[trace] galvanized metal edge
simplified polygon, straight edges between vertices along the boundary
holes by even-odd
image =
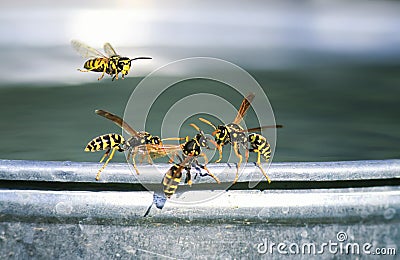
[[[392,160],[343,161],[333,162],[298,162],[263,164],[263,167],[273,182],[292,181],[340,181],[357,180],[400,179],[400,159],[394,159]],[[7,160],[0,160],[0,180],[38,181],[59,182],[73,182],[98,183],[95,179],[97,171],[101,168],[102,164],[98,163],[78,162]],[[110,163],[103,172],[100,182],[113,183],[154,184],[159,184],[162,177],[169,168],[170,164],[157,164],[151,165],[145,164],[139,166],[140,175],[137,175],[129,164],[125,163]],[[236,171],[236,164],[218,163],[220,164],[207,164],[210,171],[220,179],[222,183],[231,183],[235,177]],[[258,167],[253,163],[246,163],[240,169],[240,176],[238,182],[257,182],[265,180]],[[214,183],[214,180],[208,176],[194,179],[194,183]],[[205,174],[198,169],[193,169],[192,174]]]
[[[356,223],[361,221],[365,223],[371,222],[378,223],[400,221],[400,187],[380,187],[374,188],[339,189],[310,190],[298,192],[276,191],[272,190],[264,191],[190,191],[181,193],[166,202],[165,207],[161,210],[151,206],[149,217],[145,218],[144,214],[152,203],[153,197],[151,192],[92,192],[9,190],[0,190],[0,221],[19,221],[57,223],[61,221],[66,223],[130,225],[139,221],[147,223],[180,223],[185,224],[198,222],[219,223],[240,223],[244,225],[255,223],[279,223],[291,225],[309,223]]]

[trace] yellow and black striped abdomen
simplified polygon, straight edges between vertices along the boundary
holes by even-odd
[[[174,164],[168,171],[164,176],[162,184],[163,184],[164,195],[165,194],[167,198],[170,198],[175,192],[176,191],[181,180],[183,167],[178,164]]]
[[[268,142],[265,142],[265,146],[264,144],[262,148],[259,148],[259,150],[261,154],[267,162],[269,160],[271,152],[270,146]]]
[[[111,134],[107,134],[99,136],[93,139],[89,142],[85,148],[85,151],[95,152],[96,151],[111,149],[111,148],[124,144],[125,140],[122,136],[118,134],[110,133]]]
[[[94,58],[96,59],[91,59],[85,62],[84,67],[85,69],[96,72],[103,72],[108,66],[108,59],[104,58]]]
[[[268,161],[270,157],[271,151],[270,145],[267,140],[266,138],[259,134],[258,134],[253,133],[248,136],[248,141],[249,141],[252,148],[252,151],[260,153],[266,161]]]

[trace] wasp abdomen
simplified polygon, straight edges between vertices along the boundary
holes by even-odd
[[[85,148],[85,151],[89,151],[93,152],[95,151],[106,150],[117,146],[124,143],[125,141],[123,137],[121,135],[112,133],[111,134],[107,134],[99,136],[93,139],[89,142]]]
[[[270,144],[268,142],[266,138],[261,135],[252,133],[248,137],[248,141],[249,141],[253,151],[258,151],[264,158],[267,162],[269,160],[271,152]]]
[[[97,58],[89,60],[84,63],[84,68],[90,70],[90,71],[99,72],[103,72],[105,68],[106,65],[106,68],[108,63],[107,59],[103,58]]]
[[[169,198],[175,193],[175,192],[181,180],[182,174],[182,170],[180,165],[176,164],[175,163],[168,171],[165,175],[163,179],[163,186],[164,193],[168,199]]]

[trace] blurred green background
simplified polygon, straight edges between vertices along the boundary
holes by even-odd
[[[342,66],[290,71],[258,71],[250,72],[265,89],[274,110],[277,123],[284,124],[284,128],[278,130],[277,146],[274,161],[320,161],[399,158],[400,122],[398,115],[400,90],[400,66],[382,66],[378,67],[368,66],[350,67]],[[82,152],[84,147],[94,136],[111,132],[121,133],[120,129],[109,121],[95,115],[94,110],[100,108],[108,110],[122,116],[127,102],[132,91],[141,79],[137,78],[130,78],[123,81],[112,82],[108,79],[101,82],[71,86],[46,87],[16,86],[0,89],[0,105],[2,113],[2,125],[0,131],[2,147],[0,151],[0,158],[8,159],[92,161],[99,159],[102,155]],[[160,120],[154,117],[154,134],[160,134],[158,129],[164,110],[159,111]],[[208,90],[195,82],[188,82],[186,87],[201,91]],[[186,126],[183,134],[193,135],[193,130]],[[171,98],[181,95],[170,91]],[[232,104],[241,104],[240,96]],[[207,104],[217,110],[219,104]],[[153,128],[150,120],[148,132]],[[205,131],[210,132],[209,128],[201,126]],[[210,88],[218,87],[216,82]],[[123,156],[116,160],[122,161]],[[247,122],[251,127],[253,122]]]
[[[391,1],[367,2],[353,1],[345,4],[341,2],[327,3],[323,1],[266,3],[262,0],[250,3],[230,2],[194,1],[190,4],[179,1],[142,3],[138,1],[111,3],[104,1],[87,1],[83,5],[78,1],[54,4],[50,1],[23,2],[1,4],[0,39],[0,55],[4,58],[0,65],[0,108],[2,112],[0,127],[0,159],[97,161],[103,153],[84,153],[83,148],[95,136],[111,132],[121,133],[118,127],[94,114],[94,110],[102,108],[122,116],[130,95],[142,78],[153,70],[177,59],[200,56],[213,57],[227,60],[244,68],[259,82],[267,94],[275,113],[276,122],[286,127],[278,130],[277,145],[274,161],[316,161],[382,159],[399,158],[400,130],[399,108],[400,102],[400,3]],[[111,42],[120,54],[131,57],[152,56],[153,60],[135,62],[128,79],[111,82],[109,76],[98,83],[98,74],[76,72],[85,62],[69,45],[70,39],[79,39],[100,50],[104,42]],[[183,83],[184,87],[168,92],[172,100],[187,91],[191,93],[212,91],[230,99],[235,106],[241,102],[240,96],[225,91],[223,87],[214,82],[207,86],[195,81]],[[98,17],[116,17],[117,24]],[[187,127],[181,133],[191,135],[194,131]],[[160,107],[158,113],[160,120],[166,109]],[[248,125],[255,126],[250,115]],[[114,161],[124,161],[122,154]],[[219,104],[206,104],[217,109]],[[148,131],[153,128],[150,123]]]

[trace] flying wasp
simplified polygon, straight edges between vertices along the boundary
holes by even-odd
[[[129,139],[125,140],[121,135],[115,134],[108,134],[97,137],[91,140],[86,147],[84,151],[96,152],[94,151],[107,150],[100,162],[102,162],[108,155],[108,158],[102,168],[98,172],[96,176],[96,180],[100,180],[100,175],[108,163],[113,157],[116,151],[122,152],[124,151],[128,151],[128,162],[132,156],[132,160],[133,166],[137,174],[140,174],[136,164],[135,158],[137,154],[141,154],[143,156],[148,156],[149,163],[151,161],[150,157],[153,158],[163,157],[168,155],[172,155],[171,162],[173,158],[181,149],[181,145],[163,145],[162,140],[181,140],[185,138],[168,138],[162,139],[158,136],[154,136],[149,133],[144,131],[138,132],[134,129],[121,118],[116,115],[104,110],[96,110],[95,113],[112,121],[131,135]]]
[[[236,116],[232,123],[225,125],[218,125],[217,127],[207,120],[203,118],[199,118],[199,120],[213,127],[215,131],[211,134],[215,136],[215,140],[219,153],[219,159],[215,162],[220,162],[222,158],[222,147],[227,144],[231,144],[236,155],[239,159],[237,166],[236,176],[233,183],[237,182],[239,175],[239,170],[243,157],[240,152],[240,147],[246,149],[246,161],[248,160],[249,152],[247,148],[248,137],[246,136],[246,132],[252,132],[259,131],[266,128],[276,128],[283,127],[280,125],[269,126],[265,126],[254,128],[248,129],[244,129],[239,125],[242,120],[250,107],[251,103],[255,96],[253,93],[249,93],[243,100]]]
[[[84,72],[102,72],[102,75],[97,79],[100,80],[103,78],[105,74],[109,74],[112,78],[112,80],[117,79],[120,72],[123,78],[128,74],[131,67],[131,61],[142,59],[153,59],[150,57],[137,57],[132,59],[118,55],[110,43],[105,43],[103,48],[106,54],[106,56],[99,51],[81,42],[76,40],[72,40],[71,43],[72,47],[84,58],[90,58],[84,64],[85,70],[78,69],[79,71]]]

